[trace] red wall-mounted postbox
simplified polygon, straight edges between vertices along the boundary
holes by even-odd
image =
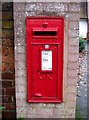
[[[63,73],[63,48],[64,30],[64,21],[63,17],[27,17],[26,20],[26,42],[27,60],[27,68],[28,86],[28,102],[62,102],[62,91]]]

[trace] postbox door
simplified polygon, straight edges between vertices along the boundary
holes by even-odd
[[[32,45],[32,67],[33,65],[32,69],[33,73],[32,72],[33,76],[32,74],[33,77],[32,80],[33,78],[32,82],[33,80],[32,85],[32,96],[34,99],[38,97],[40,97],[40,99],[45,98],[49,98],[54,97],[55,99],[58,95],[57,90],[58,85],[57,87],[58,83],[57,85],[58,79],[58,68],[57,70],[58,64],[57,65],[58,61],[58,50],[57,45],[50,45],[50,49],[46,49],[45,50],[44,45]],[[45,69],[44,67],[45,65]]]

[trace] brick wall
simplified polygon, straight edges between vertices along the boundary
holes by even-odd
[[[6,118],[14,119],[15,117],[15,79],[14,81],[15,76],[14,63],[14,36],[13,29],[14,31],[13,25],[14,27],[13,18],[13,5],[10,1],[9,3],[4,2],[3,4],[2,2],[2,104],[5,108],[2,112],[2,117],[3,119]]]
[[[2,67],[2,35],[1,37],[2,33],[2,20],[1,22],[2,18],[2,4],[0,2],[0,106],[2,106],[2,88],[1,90],[2,86],[2,81],[1,77]],[[2,118],[2,111],[0,111],[0,118]]]
[[[73,118],[75,117],[76,101],[76,91],[77,75],[77,71],[78,63],[77,65],[78,60],[79,44],[78,40],[79,24],[79,9],[80,11],[79,3],[57,3],[50,3],[46,2],[40,3],[30,3],[32,2],[27,3],[21,2],[23,3],[16,3],[15,1],[14,6],[14,19],[15,43],[15,75],[16,95],[16,104],[17,108],[16,109],[17,117],[24,116],[22,117],[29,118]],[[64,68],[63,75],[64,73],[63,84],[63,103],[59,104],[47,103],[27,103],[27,77],[26,70],[27,72],[26,63],[26,41],[25,22],[26,16],[64,16],[65,25],[64,30],[65,35],[64,40]]]

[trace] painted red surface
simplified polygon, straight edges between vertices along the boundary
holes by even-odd
[[[27,70],[28,88],[28,102],[62,102],[62,97],[63,89],[62,91],[63,75],[63,48],[64,30],[64,18],[62,17],[27,17],[26,20],[26,44],[27,62]],[[48,63],[46,67],[45,63]],[[50,62],[51,60],[52,64]],[[45,68],[44,66],[45,64]],[[48,46],[45,46],[46,45]]]

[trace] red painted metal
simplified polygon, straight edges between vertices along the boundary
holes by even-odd
[[[62,17],[27,17],[26,20],[26,41],[27,65],[27,69],[28,87],[28,102],[62,102],[62,96],[63,92],[62,88],[63,78],[63,48],[64,30],[64,18]],[[48,63],[48,66],[42,67],[44,66],[47,61]],[[53,63],[49,65],[50,60]],[[51,67],[48,67],[49,66]]]

